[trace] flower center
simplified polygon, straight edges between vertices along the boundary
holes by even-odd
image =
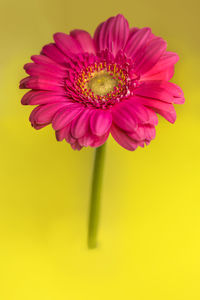
[[[118,79],[115,78],[106,71],[104,70],[97,72],[93,75],[92,79],[90,79],[86,85],[87,89],[92,91],[94,94],[95,95],[104,96],[114,90],[114,87],[117,87],[119,82]]]
[[[128,76],[127,72],[116,63],[109,63],[105,62],[101,62],[95,63],[83,69],[78,73],[75,81],[75,85],[77,90],[82,98],[82,101],[86,104],[90,104],[97,107],[105,108],[108,106],[120,101],[121,98],[127,94],[128,86]]]

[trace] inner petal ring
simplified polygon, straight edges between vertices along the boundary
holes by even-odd
[[[108,105],[112,105],[115,103],[120,101],[120,99],[126,95],[128,90],[129,84],[129,77],[127,71],[121,66],[116,63],[108,63],[102,62],[95,63],[81,70],[77,75],[75,82],[75,86],[77,91],[82,97],[82,101],[86,103],[90,103],[98,107],[104,107]]]

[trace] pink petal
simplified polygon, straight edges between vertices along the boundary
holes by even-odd
[[[76,141],[75,143],[71,144],[72,149],[75,150],[81,151],[80,150],[82,149],[82,145],[81,147],[80,144]]]
[[[135,141],[130,137],[122,130],[113,124],[111,128],[111,133],[114,139],[123,147],[128,150],[133,151],[138,147],[138,143]]]
[[[169,92],[173,97],[173,103],[178,104],[183,104],[185,101],[184,94],[181,88],[177,85],[171,82],[162,81],[161,86]]]
[[[94,40],[97,50],[99,51],[103,50],[108,49],[111,51],[112,51],[112,45],[113,44],[109,45],[110,40],[109,39],[109,30],[107,30],[111,27],[114,17],[111,17],[106,21],[100,24],[97,28],[94,34]]]
[[[42,54],[40,55],[35,55],[31,56],[31,58],[34,63],[39,65],[50,66],[56,67],[58,70],[66,72],[66,67],[65,67],[60,64],[59,64],[52,59]]]
[[[35,123],[39,125],[51,123],[53,118],[57,111],[63,109],[66,105],[66,103],[54,103],[52,104],[42,105],[34,109],[30,116],[30,119],[31,123]]]
[[[71,36],[78,41],[80,45],[84,52],[92,53],[95,54],[96,52],[94,44],[94,42],[91,36],[87,31],[81,30],[74,30],[70,32],[70,36]]]
[[[129,35],[127,43],[130,39],[131,39],[134,34],[140,30],[140,29],[136,27],[133,27],[129,29]]]
[[[125,101],[114,106],[112,111],[113,121],[117,126],[126,131],[132,132],[136,127],[137,129],[137,120],[134,115],[132,111],[131,109],[130,111],[130,105],[129,101],[127,104]]]
[[[61,129],[56,131],[56,137],[57,141],[61,141],[67,137],[70,131],[70,124],[65,127]]]
[[[155,127],[151,125],[147,124],[145,125],[140,125],[140,126],[143,130],[144,131],[144,135],[143,139],[146,140],[150,141],[150,140],[154,139],[156,134]]]
[[[82,146],[86,147],[91,146],[92,143],[94,143],[96,137],[90,133],[89,132],[83,136],[82,137],[78,139],[79,144]]]
[[[152,108],[160,109],[166,111],[171,111],[171,110],[173,106],[171,103],[164,102],[157,100],[149,98],[137,96],[132,96],[134,97],[130,98],[130,101],[133,101],[133,105],[138,105],[135,103],[138,103],[149,107]]]
[[[172,104],[153,99],[136,96],[134,96],[131,100],[134,102],[142,104],[152,109],[156,112],[163,116],[163,117],[169,121],[169,122],[174,123],[176,119],[176,113],[174,108]]]
[[[129,111],[136,121],[138,123],[146,124],[152,122],[153,122],[157,123],[157,119],[156,119],[155,115],[153,116],[149,114],[148,108],[147,108],[142,105],[141,106],[138,102],[135,106],[134,104],[131,100],[127,100],[126,103],[127,110]]]
[[[146,136],[146,140],[150,140],[149,141],[155,138],[156,134],[156,131],[154,126],[150,125],[144,125],[145,129]]]
[[[31,77],[27,77],[21,80],[20,84],[20,88],[23,89],[28,89],[52,91],[64,91],[63,82],[60,80],[52,77],[42,76],[29,76]]]
[[[109,131],[102,136],[96,137],[96,139],[92,142],[90,146],[93,147],[99,147],[105,143],[109,136],[110,131],[109,133]]]
[[[37,115],[37,113],[40,109],[41,107],[39,106],[37,107],[35,107],[32,111],[29,117],[29,121],[30,121],[32,126],[36,129],[40,129],[44,126],[48,125],[49,123],[47,124],[43,124],[41,128],[39,127],[38,126],[36,122],[35,121],[35,115]]]
[[[90,126],[93,134],[98,136],[102,136],[103,135],[110,129],[112,122],[112,116],[110,112],[111,111],[96,109],[98,110],[93,110],[90,120]]]
[[[184,95],[181,89],[176,85],[170,82],[159,80],[149,80],[144,82],[136,89],[135,90],[135,95],[143,96],[144,97],[153,98],[162,101],[170,103],[175,103],[180,104],[184,103]]]
[[[101,24],[99,26],[96,30],[94,36],[94,40],[98,51],[99,50],[103,50],[107,49],[113,53],[115,56],[119,50],[124,48],[125,45],[129,34],[129,26],[127,20],[120,14],[115,17],[112,17],[108,19],[108,20]]]
[[[155,112],[152,110],[146,107],[145,106],[146,111],[147,111],[149,116],[148,123],[155,126],[158,124],[158,118]]]
[[[168,93],[168,90],[163,87],[162,86],[162,81],[145,81],[145,82],[141,84],[138,88],[135,89],[135,95],[141,96],[144,97],[151,98],[166,102],[171,103],[173,103],[173,96]]]
[[[138,127],[134,132],[128,133],[127,134],[129,137],[137,142],[140,142],[145,140],[145,134],[144,125],[138,125]]]
[[[77,139],[83,137],[89,130],[89,123],[92,109],[84,109],[80,115],[72,121],[71,126],[71,135],[75,138]]]
[[[167,45],[165,41],[160,38],[155,38],[149,42],[145,49],[137,54],[135,62],[135,71],[139,73],[139,74],[143,74],[150,70],[159,60],[160,58],[163,54],[166,49]]]
[[[93,38],[95,46],[95,47],[99,52],[100,47],[99,49],[100,45],[100,34],[102,31],[102,27],[105,22],[103,22],[99,24],[95,31]]]
[[[130,136],[129,137],[138,142],[143,142],[147,140],[149,141],[155,138],[156,131],[154,126],[149,124],[140,124],[136,130],[135,132],[131,133],[126,133]]]
[[[79,42],[69,35],[68,35],[64,33],[59,33],[61,32],[54,34],[54,38],[55,42],[58,47],[64,54],[68,56],[71,53],[77,54],[83,52],[79,43]]]
[[[69,105],[68,106],[57,113],[54,117],[52,123],[52,127],[55,129],[53,130],[58,130],[66,126],[76,117],[83,111],[84,107],[83,105],[77,103],[77,104],[74,103]]]
[[[171,79],[173,77],[174,73],[174,66],[169,66],[171,67],[167,68],[161,72],[150,75],[151,74],[145,73],[145,74],[141,76],[141,80],[163,80],[167,81]],[[148,75],[146,78],[146,74],[148,74]]]
[[[22,104],[25,105],[36,105],[49,104],[59,102],[67,102],[71,103],[72,100],[71,100],[65,97],[67,96],[61,95],[60,96],[59,92],[47,91],[34,91],[32,90],[30,91],[24,95],[21,101]]]
[[[135,55],[141,51],[146,45],[149,39],[151,33],[151,29],[149,28],[143,28],[138,30],[136,31],[138,32],[133,31],[131,36],[129,36],[129,38],[125,48],[124,51],[127,55],[128,56],[134,58]]]
[[[66,142],[71,143],[69,144],[74,144],[74,143],[79,141],[73,137],[72,138],[71,131],[71,122],[69,125],[65,127],[66,129],[65,134],[66,134],[65,138]]]
[[[71,123],[69,124],[63,128],[57,131],[56,132],[56,137],[58,141],[63,141],[61,140],[65,139],[67,143],[73,144],[77,142],[77,140],[72,137],[71,134]]]
[[[176,112],[173,106],[171,105],[172,106],[171,111],[166,111],[154,108],[155,113],[156,112],[162,116],[168,121],[171,123],[174,123],[176,120]]]
[[[25,65],[24,68],[26,72],[27,73],[32,76],[46,76],[59,78],[64,79],[62,78],[66,77],[66,70],[62,70],[57,66],[59,65],[46,64],[48,65],[41,65],[33,63],[29,63]]]
[[[57,47],[54,43],[50,43],[52,44],[45,45],[40,53],[43,54],[50,58],[57,63],[62,65],[66,65],[66,64],[70,63],[70,59],[65,56]]]
[[[109,132],[108,132],[102,136],[96,136],[90,133],[88,133],[82,137],[78,139],[79,144],[82,146],[86,147],[90,146],[91,147],[95,147],[95,148],[100,146],[104,144],[108,138],[109,134]]]
[[[164,80],[170,80],[173,75],[174,67],[174,66],[179,59],[178,55],[175,53],[171,52],[167,52],[163,54],[153,68],[144,74],[143,74],[141,79],[144,80],[152,79],[156,79],[156,76],[160,76],[165,74]],[[163,79],[159,77],[158,79]]]

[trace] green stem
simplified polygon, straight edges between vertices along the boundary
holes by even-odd
[[[96,149],[94,165],[93,174],[91,193],[90,206],[89,222],[88,235],[88,249],[92,249],[97,247],[97,236],[99,220],[100,203],[103,174],[104,165],[105,151],[106,145],[105,147],[105,144]]]

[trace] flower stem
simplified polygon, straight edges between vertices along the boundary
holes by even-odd
[[[99,221],[100,202],[101,198],[101,192],[103,177],[104,162],[105,154],[105,148],[106,148],[105,144],[96,149],[94,165],[91,191],[90,208],[89,220],[88,237],[88,249],[92,249],[97,247],[97,236]]]

